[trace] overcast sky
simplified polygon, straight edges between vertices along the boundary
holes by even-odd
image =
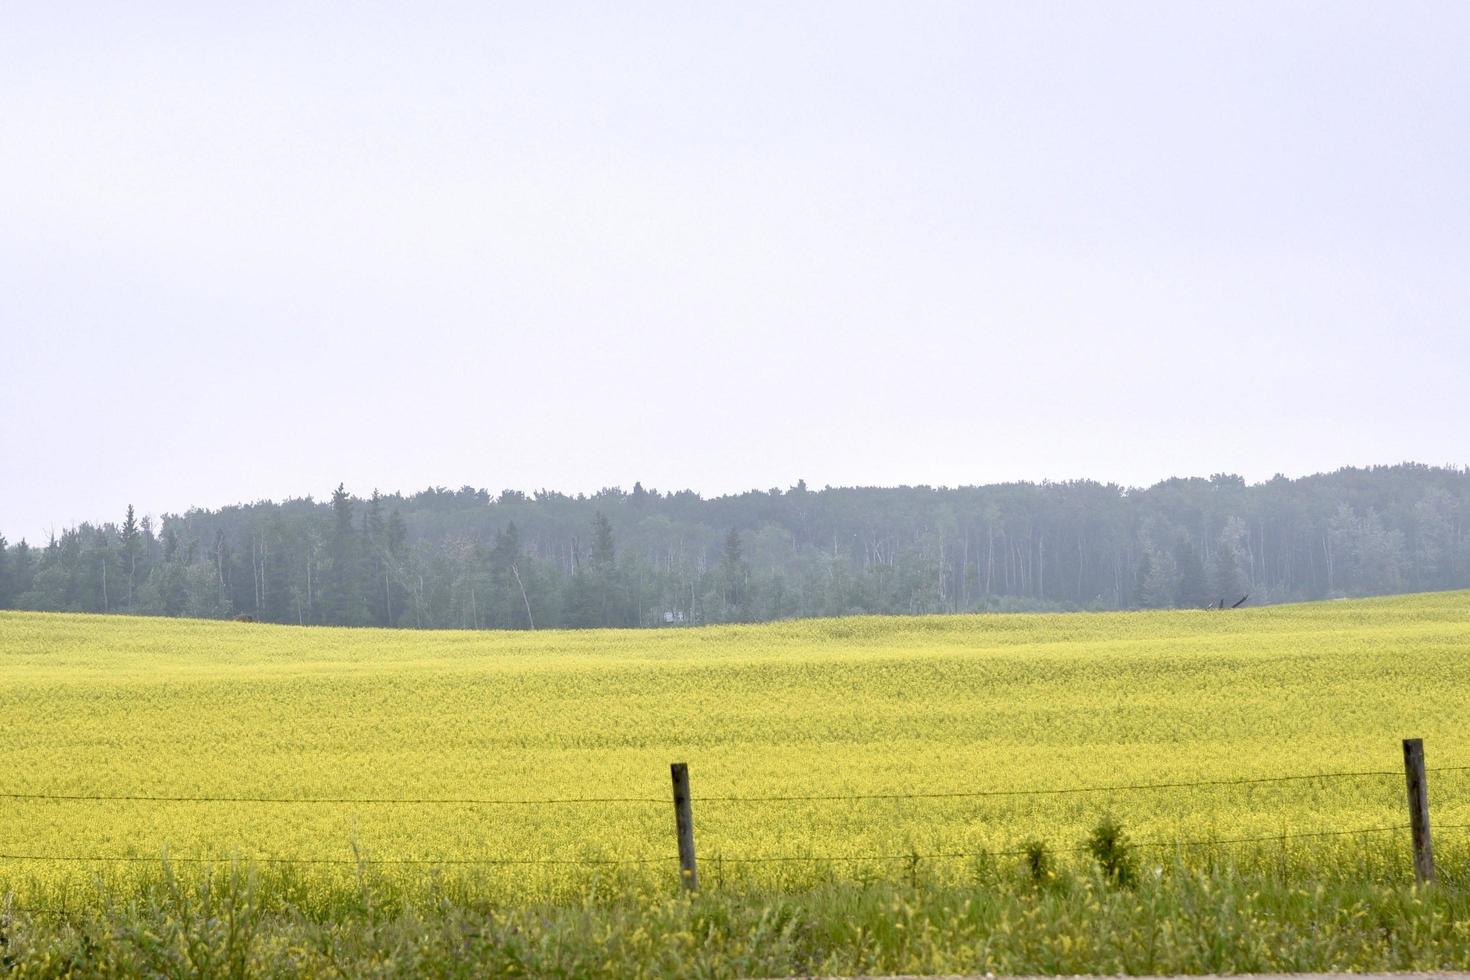
[[[1084,476],[1133,484],[1229,470],[1253,480],[1373,462],[1470,463],[1470,3],[917,4],[71,3],[49,0],[0,4],[0,528],[12,541],[76,522],[261,498],[448,485],[591,491],[606,484],[724,492],[771,486],[983,482]]]

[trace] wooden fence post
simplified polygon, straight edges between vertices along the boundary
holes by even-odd
[[[691,804],[687,763],[672,763],[671,767],[681,879],[685,887],[692,891],[698,888]]]
[[[1403,739],[1403,748],[1415,872],[1417,881],[1422,884],[1434,881],[1436,876],[1433,856],[1429,816],[1426,774],[1422,738]]]

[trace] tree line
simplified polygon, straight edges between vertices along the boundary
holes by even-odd
[[[129,505],[120,522],[86,523],[49,536],[43,546],[0,540],[0,608],[220,618],[236,616],[277,623],[483,629],[663,626],[857,614],[1230,606],[1247,595],[1251,604],[1470,587],[1470,469],[1404,464],[1248,484],[1236,475],[1168,480],[1144,489],[1078,481],[959,487],[776,489],[706,499],[693,492],[610,488],[588,495],[434,488],[415,493],[355,497],[341,485],[323,502],[310,497],[140,518]]]

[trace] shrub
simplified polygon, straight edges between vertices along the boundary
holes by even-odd
[[[1032,882],[1039,886],[1044,885],[1055,879],[1056,875],[1054,860],[1047,844],[1040,839],[1032,839],[1023,843],[1022,848],[1026,869]]]
[[[1121,824],[1109,814],[1103,818],[1092,831],[1085,844],[1087,850],[1097,862],[1105,878],[1122,887],[1131,887],[1137,883],[1137,858],[1135,850]]]

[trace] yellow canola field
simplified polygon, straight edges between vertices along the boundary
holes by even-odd
[[[689,763],[703,879],[791,885],[812,878],[913,873],[911,853],[942,874],[964,873],[976,852],[1008,852],[1039,838],[1064,856],[1106,812],[1119,818],[1133,839],[1199,860],[1231,850],[1181,842],[1289,835],[1256,851],[1319,862],[1377,847],[1397,862],[1405,834],[1297,837],[1406,823],[1400,738],[1424,737],[1440,850],[1452,861],[1470,825],[1470,772],[1445,769],[1470,763],[1470,592],[1226,611],[841,619],[693,629],[514,633],[359,630],[37,613],[0,613],[0,886],[0,897],[75,894],[99,882],[157,873],[165,853],[181,871],[218,858],[348,877],[359,858],[385,873],[516,899],[566,894],[612,882],[675,880],[669,762]],[[1337,779],[1031,795],[906,796],[1244,779],[1339,771],[1385,773]],[[888,799],[744,801],[745,797],[894,795]],[[34,797],[199,797],[201,802]]]

